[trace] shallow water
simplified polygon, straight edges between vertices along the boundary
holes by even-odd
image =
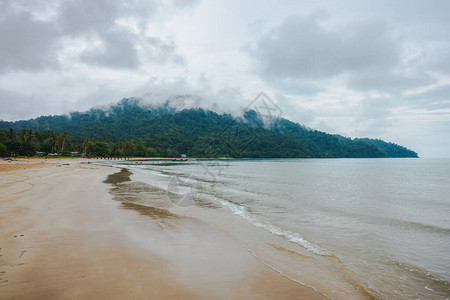
[[[362,295],[385,299],[398,298],[447,299],[450,295],[450,160],[442,159],[284,159],[280,160],[245,160],[207,161],[178,164],[128,166],[133,173],[133,180],[143,182],[168,191],[165,206],[178,213],[201,219],[218,228],[240,242],[262,261],[292,279],[307,284],[333,298],[345,298],[356,291]],[[149,196],[148,205],[157,205]],[[147,201],[140,199],[140,206]]]

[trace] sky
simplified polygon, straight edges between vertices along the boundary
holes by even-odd
[[[128,97],[140,97],[150,104],[157,104],[172,96],[190,94],[193,100],[182,103],[185,107],[198,106],[220,112],[239,113],[263,90],[281,110],[281,116],[315,129],[346,136],[380,138],[403,145],[418,152],[421,157],[450,157],[450,0],[323,0],[319,1],[293,0],[264,1],[210,0],[125,0],[119,1],[97,0],[0,0],[0,119],[8,121],[87,110],[93,107],[106,106]]]

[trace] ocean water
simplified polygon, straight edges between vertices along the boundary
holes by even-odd
[[[267,160],[226,160],[189,162],[177,164],[124,165],[134,173],[133,180],[145,183],[166,191],[166,199],[156,199],[149,196],[141,197],[140,204],[165,207],[176,213],[190,216],[204,221],[238,241],[264,263],[287,277],[312,287],[330,298],[345,299],[356,295],[384,299],[450,299],[450,159],[271,159]]]

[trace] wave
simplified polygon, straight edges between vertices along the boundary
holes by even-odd
[[[266,223],[260,221],[249,213],[246,208],[232,203],[224,200],[219,200],[222,205],[230,209],[234,214],[239,216],[248,222],[257,227],[265,230],[275,235],[280,236],[285,238],[291,242],[295,243],[308,250],[318,255],[325,256],[331,256],[327,251],[318,246],[306,240],[302,237],[298,233],[290,231],[285,231],[273,225]]]
[[[391,218],[389,217],[375,216],[359,213],[354,213],[331,207],[318,207],[316,208],[326,213],[355,219],[362,223],[368,223],[376,225],[391,226],[397,229],[412,229],[416,230],[449,235],[450,233],[450,228],[439,227],[439,226],[413,221],[398,219]]]
[[[418,230],[427,231],[435,233],[446,234],[450,234],[450,229],[422,223],[418,222],[402,220],[388,219],[389,220],[393,223],[397,224],[400,227],[406,227],[413,228]]]

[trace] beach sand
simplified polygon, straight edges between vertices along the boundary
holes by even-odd
[[[34,160],[23,162],[0,162],[0,299],[35,299],[209,299],[326,299],[322,295],[310,288],[288,279],[263,264],[246,249],[227,235],[197,220],[175,215],[166,210],[156,209],[114,200],[110,192],[111,184],[103,182],[108,176],[121,170],[111,167],[83,164],[78,161]]]

